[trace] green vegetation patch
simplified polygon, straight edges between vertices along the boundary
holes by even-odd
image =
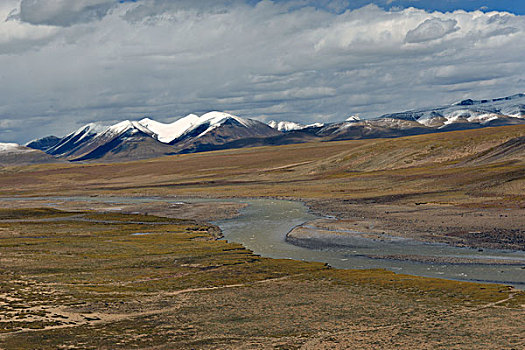
[[[77,213],[67,212],[51,208],[34,208],[12,209],[8,209],[0,208],[0,220],[7,220],[36,219],[64,217],[75,215]]]

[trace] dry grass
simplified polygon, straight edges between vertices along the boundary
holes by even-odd
[[[521,125],[389,139],[330,142],[231,150],[173,156],[150,160],[115,164],[58,164],[2,169],[0,195],[46,195],[65,194],[185,195],[208,196],[280,196],[300,198],[344,198],[361,199],[381,197],[395,201],[421,196],[431,200],[458,203],[479,202],[502,199],[510,203],[524,202],[524,158],[503,160],[499,163],[470,166],[453,166],[463,160],[515,137],[525,135],[525,126]]]
[[[0,347],[8,349],[35,349],[83,348],[90,349],[149,348],[295,348],[352,347],[412,348],[467,347],[480,343],[491,348],[509,348],[523,343],[521,319],[525,295],[497,285],[483,285],[393,274],[382,270],[350,271],[329,269],[324,264],[261,258],[239,245],[213,240],[212,227],[189,221],[121,214],[68,213],[43,220],[40,210],[26,210],[24,219],[0,221],[0,229],[12,232],[0,240],[2,268],[0,275]],[[12,211],[0,210],[1,217],[10,217]],[[147,235],[131,235],[138,232],[151,233]]]

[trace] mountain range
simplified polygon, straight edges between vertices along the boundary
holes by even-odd
[[[356,116],[352,116],[342,122],[322,124],[318,123],[306,125],[289,121],[271,121],[266,124],[256,120],[244,118],[221,112],[210,112],[200,116],[191,114],[170,124],[163,123],[147,118],[137,121],[125,121],[109,126],[93,123],[84,126],[62,138],[51,136],[29,142],[25,147],[18,145],[0,148],[0,164],[8,164],[15,161],[13,150],[24,150],[28,163],[57,159],[71,161],[123,161],[150,158],[174,154],[189,153],[232,148],[288,144],[315,141],[328,141],[373,138],[390,138],[421,134],[506,125],[525,124],[525,94],[518,94],[509,97],[486,100],[465,100],[446,106],[422,109],[384,115],[373,119],[362,120]],[[33,148],[33,154],[25,152]]]

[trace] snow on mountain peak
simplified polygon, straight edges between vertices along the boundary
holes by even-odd
[[[222,124],[229,119],[235,120],[244,126],[248,127],[252,124],[249,120],[223,112],[212,111],[202,115],[199,119],[199,124],[203,124],[209,122],[211,126],[218,126]]]
[[[349,117],[345,120],[348,122],[357,122],[362,120],[357,116],[353,115]]]
[[[16,143],[0,143],[0,153],[23,153],[33,151],[32,149],[22,146]]]
[[[157,135],[157,139],[161,142],[165,143],[169,143],[184,134],[187,130],[191,128],[199,122],[199,118],[196,114],[190,114],[170,124],[167,124],[155,121],[149,118],[145,118],[139,121],[140,124],[150,130]]]
[[[102,134],[120,135],[121,134],[129,131],[133,134],[140,132],[150,135],[152,135],[155,133],[140,123],[136,121],[125,120],[125,121],[120,122],[109,127]]]
[[[198,121],[184,132],[185,135],[200,127],[204,125],[209,125],[206,129],[197,136],[197,138],[201,137],[213,130],[219,127],[225,123],[229,120],[234,120],[239,123],[243,126],[247,128],[256,124],[257,122],[251,120],[238,117],[224,112],[212,111],[205,114],[198,118]]]
[[[133,129],[133,125],[131,121],[127,120],[120,122],[109,127],[108,130],[114,133],[119,134],[129,129]]]
[[[306,125],[305,128],[315,127],[316,128],[320,128],[326,126],[324,125],[326,124],[317,122],[315,123]]]
[[[81,135],[75,142],[75,143],[79,143],[81,141],[85,138],[92,135],[101,133],[107,129],[108,127],[104,125],[96,123],[90,123],[83,126],[78,129],[73,133],[69,135],[72,138],[77,137],[75,136]]]
[[[305,126],[301,124],[295,122],[287,121],[280,121],[278,122],[273,120],[268,122],[269,126],[280,131],[284,131],[284,132],[296,130],[300,130],[304,128],[305,128]]]
[[[152,132],[156,135],[157,140],[164,143],[169,143],[190,132],[203,125],[208,125],[207,129],[198,136],[201,136],[220,126],[229,120],[234,120],[236,121],[245,127],[250,127],[254,122],[250,120],[238,117],[224,112],[213,111],[204,114],[200,117],[194,114],[190,114],[169,124],[158,122],[149,118],[145,118],[139,121],[138,123]]]
[[[73,135],[77,135],[83,132],[88,133],[99,133],[104,131],[108,128],[106,127],[108,126],[97,123],[90,123],[83,126],[77,130]]]
[[[285,132],[300,130],[306,129],[309,128],[320,128],[324,126],[326,124],[322,123],[318,123],[318,122],[306,125],[301,124],[296,122],[288,121],[281,121],[277,122],[277,121],[272,120],[267,123],[268,127],[269,126],[280,131]]]
[[[133,128],[132,122],[128,120],[126,120],[121,122],[120,122],[109,127],[107,130],[112,132],[116,134],[119,134],[126,130]]]
[[[391,118],[415,121],[425,126],[433,128],[446,128],[450,129],[454,124],[461,128],[461,124],[470,123],[480,125],[491,125],[499,123],[509,123],[508,118],[514,118],[518,120],[510,121],[510,123],[521,122],[525,117],[525,94],[517,94],[510,96],[501,98],[478,100],[466,99],[451,105],[421,109],[386,115],[379,118]]]
[[[0,152],[8,152],[15,151],[21,146],[15,143],[0,143]]]

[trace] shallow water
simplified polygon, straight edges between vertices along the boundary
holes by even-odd
[[[176,203],[185,202],[199,202],[224,201],[248,203],[248,206],[241,210],[241,215],[235,218],[215,222],[222,230],[226,240],[239,243],[263,256],[275,258],[286,258],[309,261],[325,262],[334,267],[350,269],[382,268],[396,272],[414,275],[467,281],[508,284],[525,290],[525,251],[518,251],[485,249],[481,252],[476,249],[454,247],[443,244],[430,244],[407,239],[393,239],[382,241],[374,240],[359,236],[353,237],[335,238],[343,247],[329,248],[316,250],[295,246],[284,241],[286,234],[296,226],[319,217],[308,212],[308,208],[301,202],[266,199],[198,199],[177,197],[172,199],[152,197],[146,198],[114,197],[48,197],[44,198],[29,198],[56,201],[92,201],[112,203],[143,203],[155,201],[163,201]],[[431,257],[464,258],[482,258],[497,261],[502,259],[520,262],[520,265],[482,264],[427,263],[411,261],[402,261],[380,258],[381,255],[414,255]],[[14,198],[10,200],[23,200],[28,198]]]
[[[519,251],[485,249],[481,252],[476,249],[454,247],[443,244],[430,244],[404,239],[381,242],[359,237],[343,238],[340,242],[348,246],[316,250],[299,247],[285,242],[285,235],[296,226],[319,217],[309,214],[307,208],[301,202],[262,199],[244,200],[251,205],[245,208],[239,218],[215,222],[222,228],[226,240],[241,243],[259,255],[276,258],[289,258],[310,261],[325,262],[334,267],[341,268],[382,268],[396,272],[420,276],[435,277],[467,281],[509,284],[521,289],[525,289],[525,252]],[[524,263],[520,265],[453,264],[437,264],[374,258],[380,255],[397,255],[395,254],[467,258],[479,258],[495,260],[511,260]]]

